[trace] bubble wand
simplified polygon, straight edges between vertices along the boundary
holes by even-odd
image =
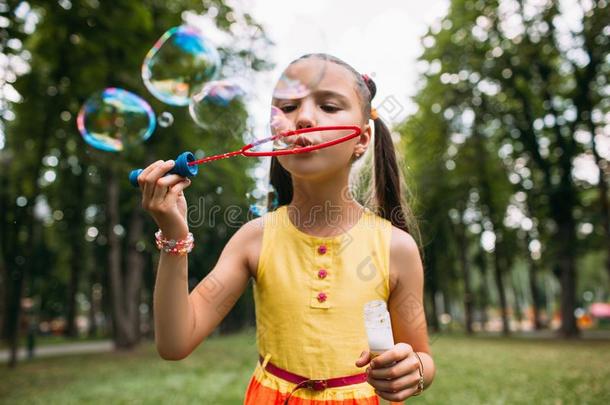
[[[201,164],[238,155],[250,157],[274,156],[292,154],[304,153],[332,146],[346,141],[360,135],[361,131],[360,127],[351,125],[349,126],[329,126],[304,128],[285,132],[247,144],[237,150],[220,154],[210,156],[197,160],[192,152],[186,151],[179,155],[175,160],[175,165],[164,175],[173,174],[177,174],[184,177],[194,177],[198,172],[198,165]],[[313,145],[301,146],[291,149],[281,149],[266,151],[251,151],[254,147],[267,142],[274,141],[280,138],[314,132],[331,131],[348,130],[354,131],[349,134],[336,139]],[[135,169],[130,172],[129,177],[130,183],[135,187],[140,187],[137,178],[144,169]]]

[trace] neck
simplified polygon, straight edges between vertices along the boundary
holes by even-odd
[[[299,229],[326,236],[332,234],[341,233],[345,230],[351,228],[358,220],[364,207],[353,199],[348,191],[349,169],[321,179],[300,178],[293,176],[293,197],[288,206],[289,217],[294,225]]]

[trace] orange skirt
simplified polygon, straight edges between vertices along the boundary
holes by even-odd
[[[379,405],[379,398],[375,393],[374,388],[367,382],[347,386],[330,388],[321,391],[317,391],[305,388],[295,391],[290,398],[289,405]],[[285,399],[296,385],[292,383],[279,378],[264,370],[258,361],[256,367],[252,375],[247,388],[243,405],[282,405]]]

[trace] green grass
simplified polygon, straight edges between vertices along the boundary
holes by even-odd
[[[41,359],[21,363],[15,371],[0,367],[0,403],[103,404],[166,404],[240,404],[249,378],[256,362],[255,336],[252,330],[237,335],[210,338],[185,360],[177,362],[166,361],[159,358],[153,345],[147,343],[131,353],[114,353],[83,355]],[[610,404],[610,342],[583,341],[579,342],[476,337],[470,338],[454,334],[450,336],[437,336],[432,338],[432,349],[437,369],[436,378],[429,390],[407,402],[432,404]]]

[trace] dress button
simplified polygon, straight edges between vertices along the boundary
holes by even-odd
[[[323,255],[324,254],[326,253],[327,249],[328,248],[324,245],[320,245],[318,248],[318,253]]]
[[[320,269],[318,272],[318,277],[322,279],[326,277],[328,273],[327,272],[325,269]]]
[[[324,302],[326,300],[327,296],[324,292],[320,292],[317,297],[318,301],[320,302]]]

